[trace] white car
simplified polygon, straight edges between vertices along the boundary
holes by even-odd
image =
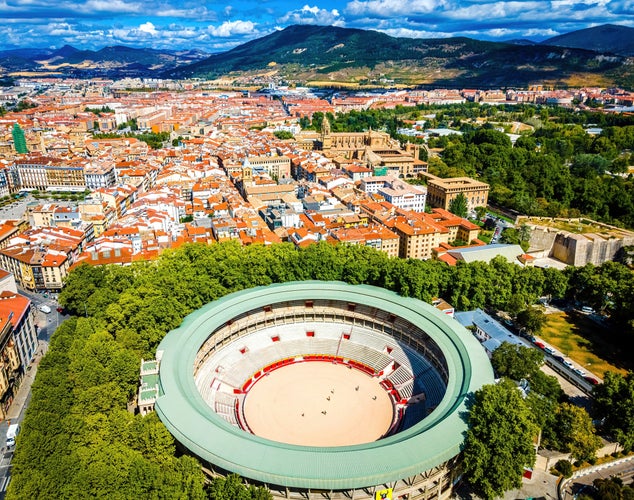
[[[44,304],[41,304],[38,308],[40,311],[46,314],[47,314],[51,313],[51,309],[48,305]]]
[[[574,369],[574,366],[571,361],[570,361],[566,359],[563,362],[564,365],[570,369]]]
[[[586,372],[583,370],[579,368],[575,368],[573,371],[577,374],[583,377],[586,376]]]

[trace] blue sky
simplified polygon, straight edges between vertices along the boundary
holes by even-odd
[[[578,29],[609,23],[634,27],[634,0],[533,0],[511,1],[467,0],[318,0],[306,2],[299,0],[242,0],[238,2],[224,2],[207,0],[0,0],[0,48],[29,47],[60,47],[66,43],[82,49],[96,49],[115,44],[166,49],[200,49],[210,52],[220,52],[293,24],[314,24],[378,30],[390,35],[417,38],[442,38],[452,36],[465,36],[486,40],[506,40],[514,38],[528,38],[537,41]]]

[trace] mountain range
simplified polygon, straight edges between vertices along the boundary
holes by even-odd
[[[59,75],[79,77],[98,76],[117,78],[128,76],[221,79],[235,81],[264,81],[273,79],[305,85],[352,86],[404,86],[475,87],[526,86],[537,83],[556,86],[609,86],[634,87],[634,28],[614,25],[605,25],[569,33],[537,43],[526,40],[491,42],[462,37],[435,39],[396,38],[377,31],[313,25],[294,25],[248,42],[224,53],[210,54],[195,50],[185,51],[168,51],[120,46],[107,47],[98,51],[82,50],[67,46],[57,50],[23,49],[0,51],[0,76],[15,75]]]
[[[163,71],[206,59],[211,54],[198,50],[176,51],[168,51],[145,48],[135,48],[124,46],[110,46],[97,51],[79,49],[66,45],[56,50],[25,48],[0,51],[0,76],[72,76],[80,78],[100,76],[112,78],[119,78],[127,76],[153,76]]]

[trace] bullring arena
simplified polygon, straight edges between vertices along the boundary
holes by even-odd
[[[466,397],[494,379],[490,363],[478,341],[459,324],[427,304],[376,287],[330,282],[305,281],[260,287],[237,292],[209,304],[188,316],[180,327],[170,332],[159,345],[159,395],[154,409],[183,449],[199,458],[210,475],[238,473],[249,483],[266,485],[275,498],[340,498],[369,499],[384,498],[435,499],[449,498],[459,474],[459,456],[466,429]]]

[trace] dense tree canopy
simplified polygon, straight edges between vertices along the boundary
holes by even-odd
[[[591,419],[587,412],[584,408],[567,403],[562,403],[557,407],[554,417],[554,423],[548,442],[549,447],[569,453],[577,460],[590,460],[594,458],[597,451],[602,444],[601,439],[597,436]]]
[[[465,441],[464,456],[464,466],[466,479],[478,495],[486,499],[491,499],[501,495],[506,491],[520,486],[524,467],[532,467],[535,461],[535,452],[533,441],[538,433],[538,428],[527,405],[514,384],[504,378],[499,384],[485,386],[475,394],[475,401],[469,413],[469,430]]]
[[[526,346],[519,345],[508,342],[504,342],[492,353],[491,362],[496,374],[500,377],[508,377],[516,381],[523,379],[528,379],[537,372],[544,361],[544,354],[539,350]]]
[[[228,293],[253,286],[305,279],[340,280],[354,284],[371,284],[430,302],[435,296],[449,299],[458,309],[485,308],[505,309],[517,295],[529,305],[543,295],[566,296],[571,275],[556,270],[517,266],[501,258],[450,267],[441,262],[394,259],[369,247],[319,244],[298,250],[291,244],[243,246],[230,242],[212,245],[190,244],[163,253],[158,261],[121,266],[92,267],[84,264],[73,270],[59,299],[61,305],[76,316],[62,324],[53,336],[48,354],[41,362],[13,462],[13,470],[7,498],[69,498],[107,496],[126,498],[205,498],[204,483],[199,464],[193,458],[176,454],[174,441],[156,416],[140,417],[127,411],[127,403],[134,400],[141,358],[151,358],[164,335],[179,324],[187,314]],[[521,433],[508,442],[509,448],[519,449],[516,459],[528,458],[521,447],[523,436],[532,432],[524,418],[525,401],[489,388],[497,404],[510,404],[521,413],[511,428]],[[474,464],[476,483],[488,493],[513,484],[513,479],[503,476],[500,482],[487,483],[480,468],[499,461],[490,457]],[[531,388],[556,399],[558,389],[539,371],[530,377]],[[584,269],[583,280],[620,276],[619,265]],[[631,286],[632,276],[624,273],[629,285],[605,278],[605,289],[616,286],[612,295],[619,304],[628,304],[627,294],[619,295],[619,288]],[[474,444],[485,445],[484,422],[488,416],[475,413],[474,424],[478,424]],[[495,447],[510,428],[503,423],[500,435],[493,435]],[[512,475],[520,469],[513,466]]]
[[[634,372],[629,372],[624,376],[615,372],[607,372],[604,377],[603,383],[595,387],[594,394],[594,408],[597,418],[604,419],[603,428],[619,442],[626,452],[634,450]]]

